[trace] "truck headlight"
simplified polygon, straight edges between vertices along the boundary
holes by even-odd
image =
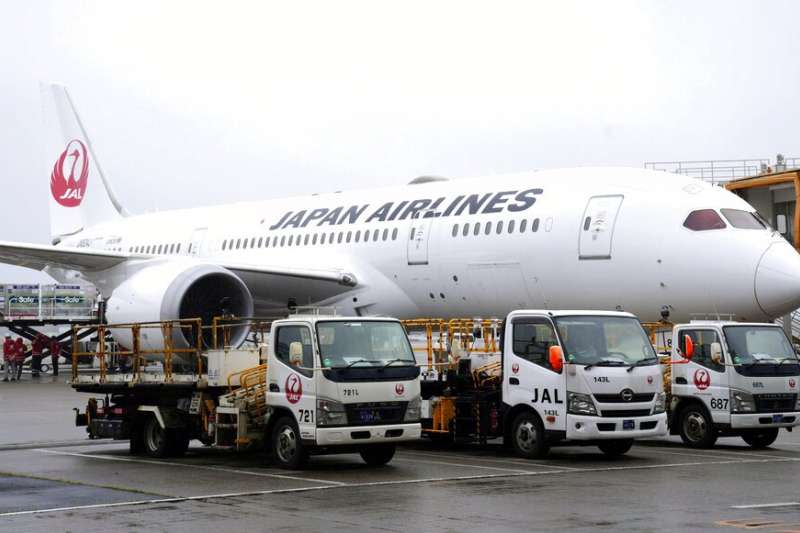
[[[733,413],[740,413],[755,412],[755,402],[752,394],[743,391],[731,389],[730,393],[731,409]]]
[[[655,400],[652,412],[652,414],[659,414],[665,412],[666,394],[663,392],[657,392],[655,396]]]
[[[319,426],[346,425],[347,419],[344,405],[340,402],[327,399],[317,399],[317,422]]]
[[[580,393],[568,392],[567,399],[568,397],[568,413],[572,414],[593,415],[597,415],[597,411],[590,395]]]
[[[406,410],[404,417],[404,422],[419,422],[421,417],[421,401],[420,396],[415,396],[412,400],[408,402]]]

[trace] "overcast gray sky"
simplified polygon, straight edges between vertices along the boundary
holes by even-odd
[[[48,242],[47,203],[49,172],[56,154],[42,154],[39,81],[59,81],[67,84],[105,170],[125,207],[136,212],[314,192],[399,184],[419,175],[472,176],[543,168],[602,164],[640,166],[647,160],[771,157],[777,152],[800,157],[797,128],[800,70],[799,3],[790,1],[554,2],[346,2],[60,2],[3,1],[0,22],[0,143],[2,198],[0,240]],[[41,274],[0,266],[0,282],[39,280]]]

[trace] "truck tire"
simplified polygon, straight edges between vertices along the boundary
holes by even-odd
[[[516,416],[512,422],[511,433],[511,443],[514,450],[519,456],[530,459],[539,458],[544,456],[549,452],[549,447],[545,441],[543,427],[541,422],[535,414],[529,411],[524,411]]]
[[[617,440],[611,440],[602,442],[598,444],[598,447],[605,455],[614,457],[623,455],[630,450],[634,443],[633,439],[619,439]]]
[[[271,441],[272,445],[272,455],[275,462],[280,468],[295,470],[301,469],[306,465],[308,458],[308,451],[302,442],[298,428],[292,417],[284,416],[277,421],[273,428]]]
[[[779,428],[769,428],[767,429],[763,429],[746,432],[741,437],[750,446],[757,449],[765,448],[771,445],[778,438]]]
[[[366,464],[376,467],[385,465],[390,462],[394,455],[397,447],[394,445],[379,444],[366,447],[359,452]]]
[[[170,440],[168,432],[165,428],[162,428],[155,416],[148,416],[144,424],[143,431],[143,438],[144,450],[148,456],[159,458],[167,457],[170,453]]]
[[[167,429],[167,434],[169,445],[169,456],[180,457],[184,455],[188,449],[190,440],[184,429],[176,428],[178,429]]]
[[[678,418],[680,435],[684,444],[690,447],[699,449],[712,447],[717,440],[718,434],[713,425],[712,421],[704,409],[698,404],[690,404],[682,409]]]

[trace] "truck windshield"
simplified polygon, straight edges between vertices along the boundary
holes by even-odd
[[[724,330],[732,360],[735,365],[742,365],[795,363],[799,362],[793,348],[782,329],[770,326],[725,326]]]
[[[412,350],[404,329],[400,323],[391,321],[329,321],[317,323],[317,330],[322,366],[328,368],[361,368],[416,365]]]
[[[622,366],[647,361],[657,362],[653,347],[639,322],[634,318],[611,316],[569,316],[556,318],[555,322],[562,344],[563,351],[567,362],[588,365]]]

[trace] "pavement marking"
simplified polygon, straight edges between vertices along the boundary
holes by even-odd
[[[464,459],[468,459],[486,462],[504,464],[516,464],[528,466],[534,466],[552,468],[558,468],[566,470],[580,470],[580,468],[531,462],[527,460],[515,460],[511,458],[505,459],[493,458],[485,458],[478,456],[474,456],[463,454],[457,454],[447,453],[446,457],[454,457]],[[442,457],[443,454],[430,453],[415,451],[403,450],[400,452],[404,455],[421,456],[438,457]]]
[[[745,505],[741,505],[731,506],[731,508],[738,509],[744,509],[767,508],[777,507],[796,506],[800,506],[800,502],[781,502],[779,503],[750,504]]]
[[[393,461],[440,465],[472,468],[492,470],[508,472],[529,472],[529,470],[494,467],[490,466],[478,465],[461,463],[457,463],[446,461],[436,461],[412,458],[405,459],[397,458]]]
[[[36,452],[58,455],[73,456],[103,460],[146,464],[161,465],[216,471],[228,473],[283,479],[307,482],[322,483],[326,483],[337,486],[346,485],[346,483],[336,481],[304,477],[270,473],[208,465],[200,465],[167,461],[141,459],[126,457],[107,456],[74,452],[68,452],[56,450],[42,449],[35,449]]]
[[[29,510],[0,513],[0,517],[8,517],[67,511],[141,505],[230,498],[235,497],[293,493],[329,490],[344,488],[356,488],[441,482],[453,482],[502,478],[562,475],[568,475],[576,473],[590,473],[616,471],[687,467],[692,466],[724,465],[750,463],[754,464],[784,462],[799,462],[800,458],[775,458],[771,459],[748,459],[736,461],[709,461],[629,466],[582,468],[574,471],[560,470],[538,471],[510,471],[506,473],[399,480],[391,480],[374,482],[329,484],[286,489],[280,489],[204,495],[131,501],[56,508]],[[102,456],[93,456],[86,454],[72,454],[91,458],[108,459]],[[158,464],[182,464],[151,461]]]

